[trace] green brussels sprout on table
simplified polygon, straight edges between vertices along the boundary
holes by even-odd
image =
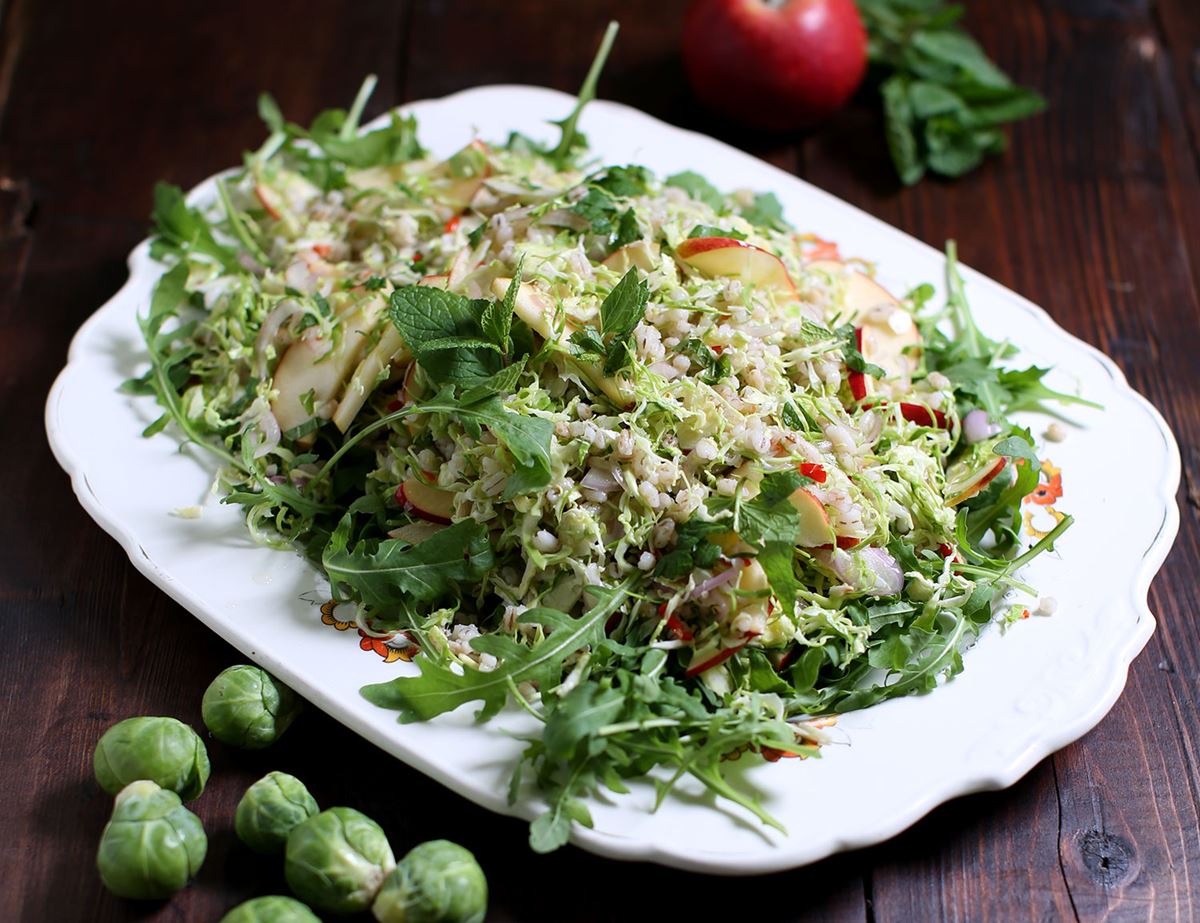
[[[272,771],[249,787],[238,804],[235,815],[235,829],[239,838],[254,851],[264,854],[281,853],[284,849],[288,835],[294,827],[319,811],[317,803],[300,780],[287,773]]]
[[[184,887],[200,868],[207,852],[207,838],[198,817],[182,805],[179,795],[149,780],[138,780],[127,785],[117,794],[112,817],[103,831],[97,855],[97,868],[106,887],[120,897],[139,899],[165,898]]]
[[[457,844],[446,840],[435,840],[418,845],[400,860],[385,880],[372,906],[372,911],[379,923],[482,923],[486,914],[488,893],[486,877],[471,852]]]
[[[320,919],[304,904],[292,898],[284,896],[263,896],[244,902],[231,910],[220,919],[219,923],[321,923]]]
[[[394,856],[384,832],[374,821],[354,809],[343,807],[334,807],[314,815],[293,828],[287,839],[285,857],[285,876],[289,886],[299,897],[316,908],[335,913],[353,913],[366,910],[371,904],[383,880],[395,865]]]
[[[275,742],[288,728],[302,707],[302,700],[288,687],[257,666],[242,664],[228,667],[216,677],[204,694],[202,702],[202,719],[212,734],[226,744],[252,750],[261,749]]]
[[[149,780],[176,793],[185,801],[194,799],[202,792],[210,773],[210,763],[204,743],[189,726],[171,717],[134,717],[122,721],[108,729],[97,743],[93,760],[96,780],[107,793],[115,794],[130,783],[140,780]]]

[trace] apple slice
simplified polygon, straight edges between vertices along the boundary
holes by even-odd
[[[519,287],[514,303],[515,313],[533,330],[547,341],[566,340],[578,329],[565,317],[561,331],[555,327],[556,306],[553,300],[531,284],[522,282]],[[588,382],[594,389],[603,393],[619,408],[628,408],[633,402],[632,393],[627,384],[614,377],[604,375],[602,369],[595,363],[571,356],[568,361]],[[498,278],[492,281],[492,292],[495,298],[504,298],[512,281],[508,278]]]
[[[419,478],[409,476],[396,491],[396,499],[403,504],[411,506],[414,513],[420,518],[433,523],[451,524],[454,510],[454,493],[438,488]]]
[[[948,493],[953,490],[956,494],[946,502],[951,507],[956,506],[977,495],[1006,468],[1007,458],[1000,456],[992,463],[980,469],[969,471],[964,462],[958,462],[948,470],[946,484]],[[956,470],[961,465],[963,470]]]
[[[864,273],[853,270],[839,261],[823,260],[808,264],[807,268],[822,271],[844,279],[843,307],[848,320],[856,325],[857,346],[867,361],[884,369],[888,376],[902,379],[905,385],[919,366],[918,350],[922,342],[920,334],[911,317],[892,294]],[[849,384],[857,401],[874,391],[874,380],[860,372],[850,372]],[[881,307],[891,307],[891,312],[876,311]]]
[[[332,419],[340,432],[345,433],[378,383],[385,378],[383,371],[409,361],[411,354],[396,328],[389,323],[377,344],[358,365],[346,386]],[[444,274],[424,276],[418,285],[442,288],[447,288],[448,276]]]
[[[799,514],[800,526],[798,540],[798,544],[804,547],[815,547],[834,542],[834,532],[828,516],[822,504],[811,492],[802,487],[797,489],[789,496],[789,500]]]
[[[391,538],[400,539],[414,545],[420,543],[448,527],[446,524],[427,520],[412,522],[393,530],[388,533]]]
[[[622,274],[626,273],[633,265],[646,272],[651,272],[659,266],[660,260],[660,250],[657,244],[641,240],[629,244],[616,250],[603,261],[602,265]]]
[[[486,179],[492,175],[493,170],[490,162],[487,158],[490,151],[486,144],[478,139],[474,139],[465,147],[453,155],[436,169],[450,174],[443,180],[431,185],[431,192],[437,200],[461,212],[469,206]]]
[[[747,645],[757,634],[749,633],[731,646],[722,646],[723,639],[717,634],[715,642],[711,642],[701,649],[695,652],[690,665],[685,671],[685,676],[694,677],[723,663]]]
[[[272,410],[282,430],[286,431],[306,422],[314,416],[305,409],[306,397],[311,390],[313,409],[319,408],[335,398],[361,357],[368,338],[384,311],[384,298],[373,296],[339,310],[339,320],[342,330],[336,345],[317,337],[309,338],[302,336],[288,347],[275,370],[272,385],[276,395],[272,403]]]
[[[782,261],[775,255],[763,249],[734,238],[718,237],[698,237],[684,240],[675,248],[679,258],[692,267],[709,276],[724,276],[739,279],[743,282],[783,292],[790,295],[795,293],[795,287]]]

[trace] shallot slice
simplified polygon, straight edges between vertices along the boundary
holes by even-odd
[[[992,423],[984,410],[977,408],[967,413],[962,421],[963,437],[964,441],[969,444],[979,443],[999,432],[1000,427]]]
[[[735,564],[695,586],[689,594],[687,598],[691,599],[703,597],[714,590],[736,579],[742,570],[741,564]]]

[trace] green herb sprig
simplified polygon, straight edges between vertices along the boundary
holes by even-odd
[[[956,178],[977,168],[988,155],[1002,153],[1008,145],[1002,125],[1042,112],[1047,103],[1037,91],[1014,84],[988,57],[979,44],[957,25],[964,7],[939,0],[858,0],[859,9],[869,34],[869,60],[882,79],[880,86],[884,107],[888,148],[901,182],[912,186],[929,172]]]

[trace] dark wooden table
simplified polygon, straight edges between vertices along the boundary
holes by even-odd
[[[351,802],[380,820],[399,845],[448,834],[474,850],[490,876],[493,920],[713,920],[723,912],[779,920],[1200,919],[1198,595],[1200,489],[1193,478],[1200,438],[1200,10],[1194,0],[983,0],[971,4],[967,23],[1005,68],[1049,97],[1049,113],[1017,128],[1009,155],[961,181],[898,189],[881,146],[877,112],[861,101],[814,134],[771,140],[708,119],[689,98],[679,63],[678,32],[685,0],[513,0],[197,3],[8,0],[0,36],[0,650],[0,920],[215,919],[240,899],[283,888],[276,862],[251,860],[229,831],[232,809],[245,786],[268,768],[284,768],[306,779],[321,803]],[[381,77],[368,112],[489,82],[529,82],[574,91],[606,18],[623,21],[622,35],[600,87],[603,95],[730,140],[935,245],[955,236],[966,261],[1043,305],[1069,330],[1110,354],[1173,425],[1184,454],[1183,533],[1150,595],[1160,628],[1133,665],[1124,696],[1095,731],[1041,764],[1009,791],[966,797],[943,807],[890,843],[756,881],[707,879],[662,868],[606,861],[570,847],[546,858],[528,852],[524,824],[477,809],[317,713],[266,755],[248,755],[211,745],[215,774],[197,809],[210,831],[210,854],[197,882],[166,905],[119,902],[103,891],[93,868],[95,843],[112,803],[91,781],[91,747],[106,725],[131,714],[171,714],[199,726],[199,698],[210,677],[239,656],[141,577],[78,505],[43,436],[42,403],[74,329],[123,282],[125,253],[143,236],[156,177],[189,187],[259,142],[255,94],[268,88],[297,122],[350,99],[366,71]],[[1105,464],[1137,488],[1116,444]]]

